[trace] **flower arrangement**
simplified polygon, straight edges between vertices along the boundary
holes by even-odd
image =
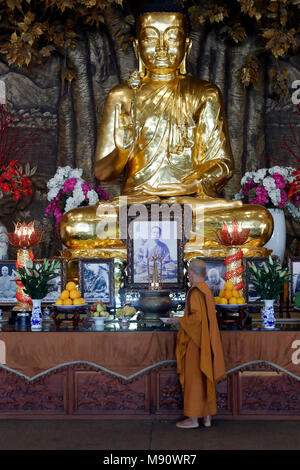
[[[296,218],[300,217],[300,212],[299,208],[300,204],[300,193],[294,193],[291,195],[290,190],[296,177],[295,172],[295,168],[275,166],[271,168],[263,168],[256,171],[246,172],[241,181],[241,191],[235,195],[235,199],[243,199],[251,204],[255,204],[262,205],[268,208],[285,208]]]
[[[267,300],[275,299],[280,295],[283,290],[284,284],[289,282],[289,273],[287,268],[283,269],[280,264],[274,261],[270,255],[268,260],[270,261],[262,263],[261,267],[256,266],[253,262],[249,262],[249,270],[251,281],[259,294],[262,300]]]
[[[107,192],[99,186],[94,190],[91,185],[82,179],[83,169],[73,169],[69,166],[68,166],[58,168],[53,178],[51,178],[47,184],[48,191],[47,198],[49,202],[45,211],[45,216],[48,217],[53,214],[55,219],[55,225],[57,229],[62,218],[65,213],[74,208],[96,204],[100,200],[108,200],[109,196]]]
[[[45,258],[43,262],[39,265],[35,265],[32,263],[28,266],[18,266],[17,271],[14,271],[14,273],[18,278],[18,282],[21,282],[24,288],[25,293],[32,299],[42,299],[48,294],[49,288],[48,281],[56,277],[59,266],[60,260],[54,260],[51,262]]]
[[[0,167],[0,198],[5,193],[12,193],[15,200],[19,200],[22,194],[26,196],[27,195],[32,195],[33,193],[32,188],[31,190],[32,183],[30,179],[20,171],[20,166],[18,162],[14,160],[11,160],[8,165]]]
[[[136,310],[135,308],[128,305],[123,306],[125,307],[116,310],[116,315],[118,318],[122,318],[131,317],[136,314]]]

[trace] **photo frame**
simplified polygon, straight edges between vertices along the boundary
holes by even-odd
[[[261,305],[263,301],[260,297],[258,293],[255,288],[251,282],[251,275],[249,271],[249,262],[253,263],[257,266],[261,266],[263,262],[268,262],[268,257],[244,257],[245,266],[244,264],[245,274],[245,287],[246,303],[253,305]],[[273,305],[278,306],[280,302],[280,295],[275,300]],[[278,256],[273,256],[274,261],[278,261]]]
[[[17,291],[17,285],[15,281],[15,277],[12,271],[16,269],[16,260],[0,260],[0,306],[2,305],[4,306],[15,305],[17,302],[15,295]]]
[[[288,260],[288,266],[289,272],[291,276],[291,281],[289,285],[289,299],[292,305],[293,304],[295,303],[295,298],[296,294],[300,293],[300,257],[289,257]]]
[[[127,247],[127,275],[125,281],[125,288],[132,288],[147,289],[152,279],[155,264],[156,264],[160,287],[166,289],[182,289],[184,286],[184,245],[186,241],[184,230],[184,209],[182,204],[174,204],[169,211],[168,204],[144,204],[138,215],[127,213],[127,238],[123,240]],[[166,210],[157,210],[163,206],[167,206]]]
[[[42,299],[42,304],[54,304],[57,299],[65,288],[67,280],[67,260],[62,258],[55,258],[55,257],[48,260],[51,262],[54,260],[59,260],[60,264],[57,270],[57,277],[52,279],[47,283],[51,286],[48,293],[47,296]],[[43,262],[45,259],[34,259],[33,262],[37,265]]]
[[[93,303],[100,299],[102,300],[103,304],[110,308],[114,307],[115,300],[114,285],[114,258],[78,258],[79,284],[79,289],[83,298],[85,299],[86,303]]]
[[[195,259],[199,259],[203,260],[206,264],[206,276],[205,281],[210,288],[212,292],[214,297],[219,295],[220,291],[224,289],[226,268],[225,261],[225,257],[196,257]]]

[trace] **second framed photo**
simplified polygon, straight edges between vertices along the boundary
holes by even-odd
[[[226,266],[223,257],[212,257],[208,258],[204,257],[198,257],[206,263],[206,275],[205,282],[210,288],[212,292],[214,297],[219,297],[220,291],[224,289],[225,281]]]
[[[16,295],[17,289],[17,285],[15,281],[15,276],[13,272],[17,268],[15,267],[16,261],[14,260],[1,260],[0,263],[0,305],[9,305],[17,303]]]
[[[293,305],[294,304],[296,295],[300,293],[300,257],[290,257],[288,261],[288,265],[291,278],[291,281],[289,287],[289,295],[290,301]]]
[[[93,303],[100,299],[108,307],[114,307],[114,262],[113,258],[79,258],[78,262],[79,276],[79,287],[82,296],[87,303]]]

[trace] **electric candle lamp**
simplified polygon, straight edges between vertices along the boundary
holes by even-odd
[[[30,266],[34,258],[31,248],[39,244],[42,237],[42,232],[34,229],[34,222],[30,222],[27,226],[26,221],[21,224],[19,221],[15,226],[15,231],[12,233],[6,233],[10,244],[18,248],[16,266],[17,270],[19,266],[26,267]],[[17,290],[16,294],[17,304],[12,310],[19,312],[18,316],[28,315],[32,307],[32,302],[30,297],[24,292],[24,288],[22,284],[19,280],[16,280],[17,286]]]

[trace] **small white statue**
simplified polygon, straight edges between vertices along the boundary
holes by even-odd
[[[8,259],[8,240],[6,235],[5,232],[7,232],[7,229],[1,221],[0,222],[0,260],[4,260]]]

